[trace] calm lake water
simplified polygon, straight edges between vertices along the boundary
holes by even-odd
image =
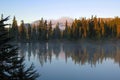
[[[19,48],[20,56],[25,56],[25,62],[28,67],[31,63],[34,63],[35,67],[35,68],[40,75],[42,75],[37,79],[40,80],[120,80],[120,42],[94,42],[68,42],[64,43],[58,42],[51,42],[47,43],[20,43],[18,44],[20,49]]]

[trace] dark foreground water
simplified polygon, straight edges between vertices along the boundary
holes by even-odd
[[[21,56],[25,56],[25,62],[28,67],[31,63],[34,63],[35,67],[35,68],[40,75],[42,75],[37,79],[40,80],[120,80],[120,43],[118,42],[99,42],[101,43],[95,42],[73,42],[62,43],[58,42],[53,42],[49,43],[19,43],[20,50],[19,51]]]

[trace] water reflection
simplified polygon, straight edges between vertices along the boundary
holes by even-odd
[[[80,42],[72,43],[67,42],[62,43],[58,42],[51,42],[47,43],[24,43],[20,44],[20,43],[18,44],[20,49],[19,51],[21,56],[25,56],[27,60],[31,61],[29,60],[33,59],[30,57],[35,57],[36,55],[37,59],[42,66],[44,66],[44,64],[48,62],[52,63],[52,59],[54,58],[58,59],[61,58],[59,59],[64,59],[67,64],[68,59],[71,58],[73,63],[83,65],[87,63],[92,66],[98,64],[102,64],[103,61],[107,59],[111,59],[115,61],[114,62],[120,65],[120,45],[117,43],[103,43],[103,44],[101,43],[97,44],[99,43],[92,44],[94,43]],[[24,54],[27,53],[29,54]]]

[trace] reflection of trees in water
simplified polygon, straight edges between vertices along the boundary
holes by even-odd
[[[30,62],[31,52],[32,48],[32,44],[30,43],[26,45],[29,45],[27,46],[28,50],[28,59]]]
[[[102,63],[104,59],[105,61],[106,58],[110,58],[115,60],[115,62],[119,62],[120,62],[120,57],[119,57],[118,56],[120,55],[119,51],[120,47],[112,45],[113,44],[108,45],[110,44],[104,45],[89,45],[83,46],[83,44],[80,45],[80,44],[73,45],[72,48],[69,48],[69,45],[72,45],[70,44],[66,46],[65,44],[64,47],[64,48],[68,48],[68,49],[64,49],[68,51],[69,51],[68,54],[65,55],[70,55],[70,56],[75,63],[82,64],[82,65],[86,63],[87,62],[92,65],[96,65],[96,63]],[[118,58],[114,57],[117,56],[118,57]],[[78,48],[79,46],[79,50]],[[77,50],[77,54],[76,52]],[[66,54],[66,51],[65,52]],[[116,52],[117,51],[119,52]],[[116,60],[117,58],[117,61]]]
[[[52,58],[54,54],[56,58],[58,58],[61,50],[63,47],[63,50],[65,54],[65,57],[66,63],[68,58],[71,58],[72,60],[75,64],[79,64],[84,65],[87,61],[87,63],[92,65],[96,65],[96,63],[101,63],[108,58],[113,59],[114,59],[115,62],[120,64],[120,46],[112,44],[113,43],[107,44],[97,44],[99,45],[95,44],[81,43],[55,43],[51,42],[47,43],[39,43],[33,44],[35,43],[24,44],[20,44],[21,53],[23,53],[28,52],[28,56],[27,54],[29,61],[32,54],[35,58],[36,55],[37,57],[38,58],[41,65],[42,65],[47,62],[49,61],[51,64],[52,60]],[[25,56],[25,54],[20,54],[23,56]]]
[[[27,47],[26,43],[21,43],[23,44],[19,43],[18,46],[19,46],[19,50],[20,56],[25,56],[26,54],[25,55],[27,48]]]
[[[60,57],[59,56],[59,54],[61,50],[61,44],[59,43],[54,43],[52,46],[53,53],[55,54],[56,58]]]
[[[47,54],[46,43],[41,43],[40,45],[39,43],[36,49],[38,50],[37,58],[38,56],[39,61],[41,64],[42,65],[45,63],[43,62],[47,62]]]

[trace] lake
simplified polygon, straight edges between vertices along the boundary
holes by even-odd
[[[119,41],[115,42],[110,41],[106,42],[86,42],[82,41],[84,42],[57,42],[39,43],[20,43],[18,44],[19,48],[19,55],[25,57],[25,60],[26,66],[30,66],[31,63],[34,63],[35,68],[40,75],[42,75],[37,79],[40,80],[120,80],[120,43]]]

